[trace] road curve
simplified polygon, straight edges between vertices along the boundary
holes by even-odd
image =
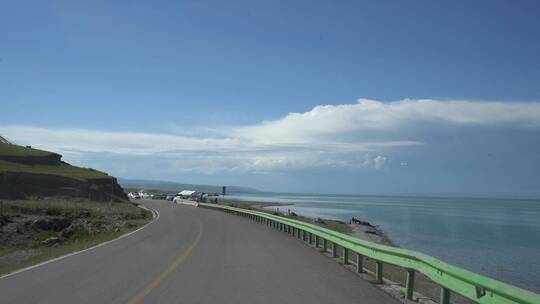
[[[103,246],[0,279],[0,303],[127,303],[131,304],[148,303],[315,303],[398,303],[395,299],[294,238],[243,218],[218,211],[188,206],[174,205],[168,201],[142,201],[143,205],[156,210],[160,213],[159,219],[136,233]]]

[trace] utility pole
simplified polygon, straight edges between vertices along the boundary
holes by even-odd
[[[225,202],[226,188],[226,186],[223,186],[222,188],[223,202],[224,204]]]

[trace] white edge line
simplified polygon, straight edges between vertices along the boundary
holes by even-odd
[[[116,238],[96,245],[79,251],[69,253],[65,255],[58,257],[30,266],[5,274],[0,276],[0,280],[1,279],[15,275],[38,267],[72,256],[88,251],[92,250],[129,236],[145,228],[158,220],[160,215],[158,211],[154,209],[151,209],[141,205],[137,205],[137,207],[150,211],[153,215],[153,220],[142,227],[128,233],[122,235]]]

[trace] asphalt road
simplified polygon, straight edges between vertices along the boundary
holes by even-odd
[[[235,303],[398,303],[393,298],[336,263],[288,235],[240,217],[214,210],[178,205],[163,201],[143,201],[143,205],[157,210],[160,215],[158,219],[143,229],[129,236],[100,247],[0,279],[0,303],[130,303]]]

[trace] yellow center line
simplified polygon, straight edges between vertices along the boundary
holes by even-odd
[[[197,218],[198,226],[198,234],[196,238],[186,251],[185,251],[163,272],[159,275],[147,286],[140,292],[130,301],[127,303],[132,304],[137,304],[141,302],[154,288],[160,284],[163,279],[164,279],[172,272],[189,256],[200,240],[202,236],[203,232],[203,226],[200,220]]]

